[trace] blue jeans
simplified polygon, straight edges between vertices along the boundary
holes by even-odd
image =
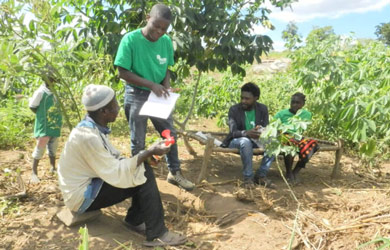
[[[253,178],[253,160],[252,162],[253,154],[253,149],[258,147],[253,141],[246,137],[240,137],[238,138],[234,138],[229,144],[229,148],[238,148],[240,152],[241,159],[243,164],[243,173],[244,179],[249,179]],[[274,157],[269,157],[264,154],[260,167],[256,172],[255,175],[259,177],[265,177],[267,174],[274,159]]]
[[[160,135],[163,130],[168,129],[171,131],[171,136],[175,136],[175,141],[177,141],[177,135],[176,131],[173,126],[173,120],[171,114],[166,120],[158,118],[139,115],[140,110],[143,105],[147,100],[150,93],[150,91],[137,88],[127,84],[125,90],[124,108],[126,117],[129,124],[130,129],[131,141],[131,150],[133,156],[145,148],[145,140],[147,124],[149,118]],[[166,155],[166,160],[168,164],[168,168],[171,173],[176,173],[176,171],[180,171],[180,162],[178,158],[178,148],[176,143],[171,146],[170,151]]]

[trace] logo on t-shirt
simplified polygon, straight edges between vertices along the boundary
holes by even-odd
[[[160,57],[162,56],[158,55],[156,56],[160,64],[166,64],[167,60],[167,58],[162,58]]]

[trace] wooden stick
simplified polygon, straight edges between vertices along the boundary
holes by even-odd
[[[232,180],[228,180],[219,182],[215,182],[209,183],[210,182],[204,183],[202,182],[196,186],[199,187],[211,185],[212,186],[223,185],[233,183],[237,181],[236,179],[230,179]]]
[[[204,157],[200,173],[197,180],[197,183],[200,183],[205,177],[207,173],[208,164],[210,159],[211,154],[214,146],[214,139],[210,138],[208,138],[204,153]]]
[[[0,199],[12,199],[19,198],[23,198],[27,197],[27,193],[25,192],[20,192],[18,193],[13,195],[9,195],[0,197]]]
[[[362,224],[357,224],[349,226],[344,226],[337,228],[336,228],[332,230],[321,231],[312,233],[311,235],[320,234],[322,234],[334,232],[345,230],[352,229],[358,227],[363,227],[368,226],[373,224],[371,223],[366,223]]]
[[[336,151],[335,156],[335,164],[333,168],[333,170],[331,176],[332,179],[338,177],[340,172],[340,163],[343,151],[343,141],[341,140],[338,141],[339,149]]]

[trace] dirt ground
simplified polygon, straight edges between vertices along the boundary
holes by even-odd
[[[237,192],[242,169],[239,155],[218,153],[213,155],[207,177],[207,181],[200,184],[190,193],[166,182],[167,169],[164,162],[154,168],[165,210],[167,228],[184,233],[190,238],[186,245],[167,249],[288,249],[290,243],[292,249],[356,249],[359,245],[379,237],[388,237],[390,232],[390,205],[389,194],[390,164],[384,164],[374,172],[365,171],[360,165],[358,159],[344,155],[342,159],[342,172],[338,179],[330,179],[335,156],[333,152],[319,152],[311,160],[306,169],[301,172],[302,183],[289,189],[282,179],[276,163],[270,170],[269,177],[277,186],[276,191],[259,187],[246,193],[247,201],[237,199]],[[15,194],[18,190],[16,169],[20,169],[21,176],[26,186],[27,196],[19,199],[0,199],[0,249],[77,249],[80,241],[79,226],[69,228],[56,218],[56,213],[63,205],[62,197],[57,185],[57,176],[49,173],[49,162],[46,155],[39,165],[40,184],[34,185],[29,183],[31,156],[34,140],[23,150],[0,151],[0,196]],[[142,247],[143,237],[131,232],[121,223],[131,201],[126,201],[115,206],[102,210],[103,214],[95,220],[86,224],[89,232],[90,249],[149,249]],[[203,147],[195,141],[190,141],[199,156],[194,157],[187,152],[182,140],[178,140],[179,152],[184,174],[191,180],[196,181],[202,163]],[[129,138],[122,136],[112,138],[114,143],[125,155],[129,155]],[[257,169],[262,156],[255,156],[254,161]],[[211,130],[207,123],[195,129]],[[66,134],[61,139],[61,145],[58,156],[66,139]],[[363,249],[373,249],[378,246],[371,245]],[[298,201],[294,199],[292,192],[296,197]]]

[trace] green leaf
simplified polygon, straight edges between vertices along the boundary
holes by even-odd
[[[89,248],[89,239],[87,226],[85,226],[85,228],[80,227],[79,232],[79,233],[81,236],[81,242],[79,246],[79,250],[88,250]]]
[[[364,121],[366,121],[369,128],[374,132],[376,131],[376,125],[374,121],[372,120],[367,119]]]
[[[360,148],[360,153],[371,157],[372,156],[376,153],[376,144],[377,144],[375,140],[371,139],[369,139],[368,142],[362,144]]]
[[[34,20],[31,20],[29,24],[29,28],[31,32],[34,32],[35,31],[35,27],[34,22],[35,24]]]

